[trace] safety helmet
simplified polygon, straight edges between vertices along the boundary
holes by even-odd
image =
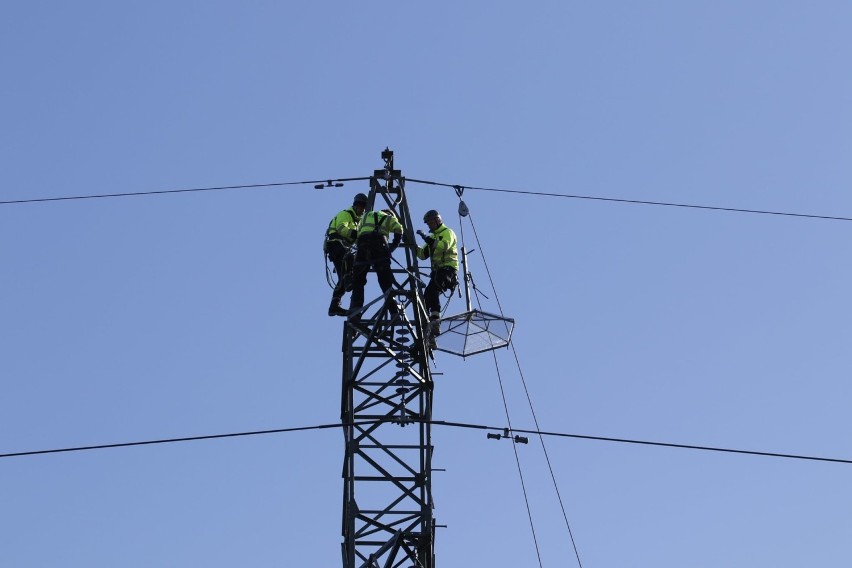
[[[353,206],[356,205],[361,204],[365,206],[367,205],[368,199],[366,195],[362,193],[357,193],[359,194],[356,194],[353,200]]]
[[[430,210],[425,213],[423,220],[426,223],[428,219],[433,218],[437,219],[439,222],[441,218],[439,213],[435,210]]]

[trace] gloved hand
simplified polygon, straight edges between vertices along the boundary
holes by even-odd
[[[421,230],[417,230],[417,234],[421,236],[427,244],[431,246],[435,243],[435,239],[426,234]]]

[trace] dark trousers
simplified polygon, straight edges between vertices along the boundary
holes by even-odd
[[[453,289],[457,283],[457,277],[456,270],[449,268],[440,268],[432,272],[430,280],[424,292],[424,299],[427,310],[430,314],[441,311],[440,296],[442,292]]]
[[[382,293],[386,292],[396,285],[396,282],[391,269],[390,251],[386,241],[382,236],[366,234],[359,237],[357,245],[353,271],[350,311],[360,309],[364,303],[364,287],[367,281],[367,274],[372,268],[376,273]],[[397,311],[395,300],[389,297],[387,301],[387,306],[392,313]]]
[[[338,305],[347,288],[351,285],[351,273],[353,260],[353,256],[345,245],[339,241],[328,241],[326,245],[326,253],[333,264],[338,277],[332,296],[332,303]]]

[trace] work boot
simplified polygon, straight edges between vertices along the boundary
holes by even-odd
[[[433,337],[440,335],[440,314],[436,312],[432,312],[430,315],[429,330],[430,335]]]
[[[347,316],[348,313],[346,309],[342,308],[340,305],[340,299],[332,299],[331,303],[328,310],[328,316]]]

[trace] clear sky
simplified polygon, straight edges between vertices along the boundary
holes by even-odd
[[[382,165],[378,154],[388,145],[405,176],[472,186],[851,217],[852,5],[843,1],[451,2],[5,1],[0,8],[0,201],[367,176]],[[471,258],[474,277],[495,304],[483,262],[483,252],[505,313],[517,320],[514,343],[540,425],[549,431],[852,459],[848,245],[852,223],[468,190],[465,194],[481,243]],[[0,453],[334,423],[339,420],[341,320],[329,318],[321,240],[327,221],[367,185],[317,190],[310,185],[0,206]],[[0,459],[0,567],[340,566],[343,439],[338,429],[246,438]],[[584,568],[838,567],[852,564],[852,466],[550,438],[548,450]],[[539,566],[511,444],[486,439],[484,432],[435,427],[435,481],[438,567]],[[437,355],[435,419],[501,426],[506,421],[493,357]],[[576,565],[540,444],[518,447],[543,567]],[[496,354],[514,426],[534,428],[511,350]],[[435,207],[458,231],[457,198],[451,189],[409,184],[413,215]]]

